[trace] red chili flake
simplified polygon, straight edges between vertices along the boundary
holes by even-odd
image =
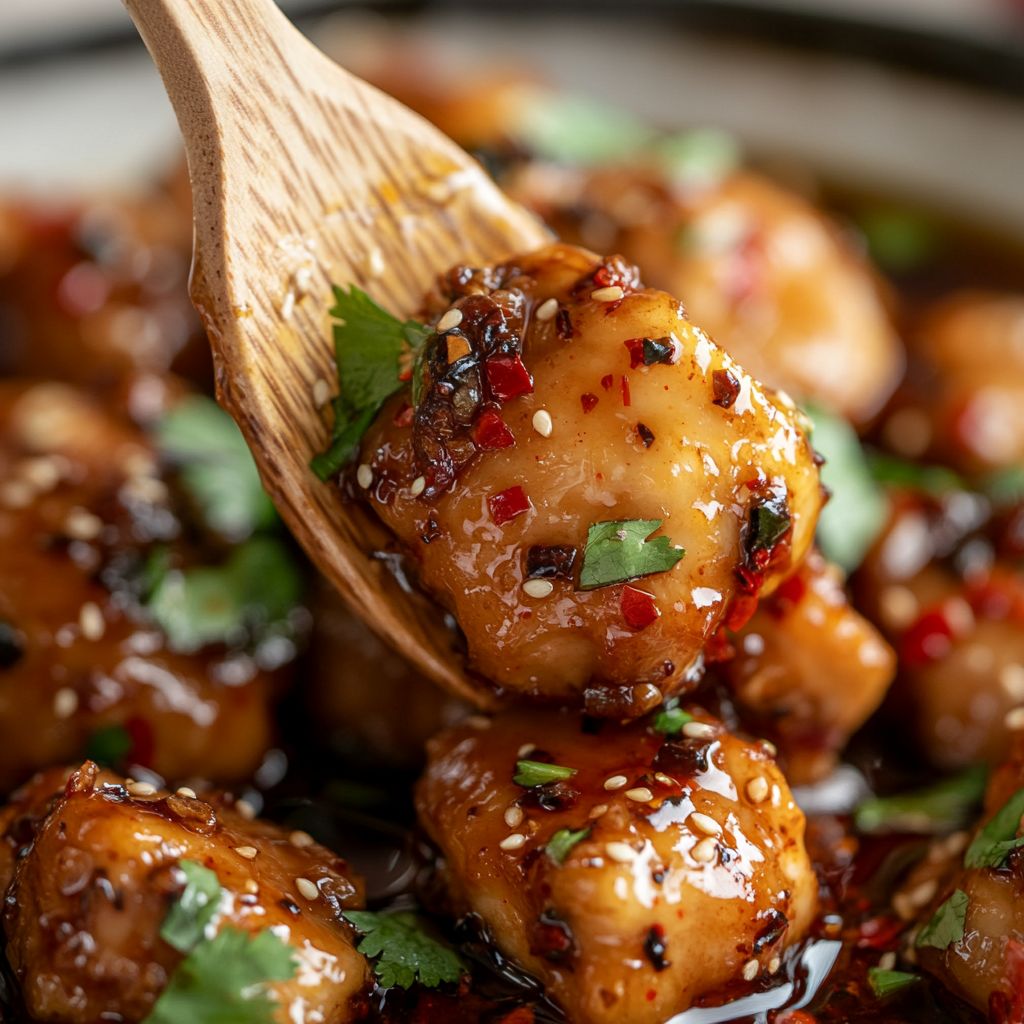
[[[528,579],[572,579],[574,566],[578,552],[576,547],[568,545],[533,545],[528,549],[526,557],[526,574]]]
[[[479,448],[486,450],[497,450],[514,446],[516,440],[510,429],[499,414],[493,410],[485,410],[478,417],[473,428],[473,440]]]
[[[733,659],[736,653],[735,648],[729,639],[724,628],[719,628],[713,636],[706,642],[704,650],[704,659],[706,664],[722,663]]]
[[[808,588],[805,578],[798,573],[791,576],[782,583],[771,597],[769,604],[770,611],[776,618],[780,618],[792,611],[803,599],[806,595]]]
[[[627,407],[631,406],[631,399],[629,381],[627,376],[623,375],[620,380],[620,387],[623,405]]]
[[[611,389],[614,382],[614,378],[612,374],[607,374],[601,378],[601,385],[603,389],[607,391]]]
[[[636,424],[636,431],[639,438],[646,448],[650,448],[655,440],[655,435],[643,422]]]
[[[597,405],[599,400],[597,396],[590,392],[580,395],[581,405],[584,413],[589,413]]]
[[[557,337],[563,341],[568,341],[574,336],[574,330],[569,312],[566,308],[560,307],[555,317],[556,333]]]
[[[1004,982],[1007,988],[1007,992],[995,992],[991,994],[989,1004],[989,1014],[992,1024],[1017,1024],[1024,1019],[1024,945],[1018,939],[1008,938],[1005,947],[1005,959]]]
[[[741,629],[750,621],[757,609],[759,601],[757,595],[741,594],[734,595],[725,618],[725,625],[728,630],[735,632]]]
[[[642,630],[650,625],[658,618],[660,614],[652,594],[627,585],[623,587],[620,600],[620,610],[628,626],[637,631]]]
[[[496,525],[502,526],[529,510],[532,506],[530,500],[525,494],[521,486],[517,485],[492,495],[487,500],[492,519]]]
[[[393,418],[393,422],[396,427],[407,427],[412,425],[414,417],[414,408],[408,403],[403,403],[398,411]]]
[[[624,344],[630,355],[630,368],[634,369],[640,366],[651,366],[657,364],[670,364],[674,362],[677,354],[676,344],[669,337],[655,338],[644,337],[624,340]]]
[[[888,916],[878,916],[866,920],[860,925],[856,944],[857,948],[865,948],[880,951],[886,951],[896,947],[900,936],[907,926],[897,918]]]
[[[943,658],[951,651],[954,634],[954,629],[948,618],[941,609],[932,609],[922,614],[906,631],[900,641],[900,659],[907,668],[918,668]]]
[[[398,380],[403,383],[409,382],[412,378],[412,366],[407,366],[399,371],[398,376]]]
[[[495,1024],[535,1024],[536,1018],[533,1010],[528,1007],[519,1007],[514,1009],[497,1020]],[[441,1020],[439,1016],[431,1019]]]
[[[534,388],[533,378],[526,369],[518,355],[512,357],[506,356],[495,356],[485,361],[485,368],[487,381],[494,398],[501,403],[523,394],[532,393]]]
[[[141,717],[133,716],[125,721],[124,728],[131,740],[131,747],[125,758],[126,761],[145,767],[151,767],[155,752],[155,739],[153,727],[149,721]]]
[[[530,952],[534,955],[541,956],[551,961],[558,961],[567,956],[574,949],[574,938],[569,925],[549,912],[543,912],[540,917],[530,936]]]
[[[716,370],[712,373],[713,405],[728,409],[733,405],[740,392],[740,383],[729,370]]]
[[[632,338],[624,341],[625,346],[629,352],[630,358],[630,368],[634,369],[642,365],[644,361],[643,354],[644,338]]]

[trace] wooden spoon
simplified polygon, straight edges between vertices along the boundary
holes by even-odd
[[[195,228],[192,298],[205,323],[215,359],[218,398],[242,429],[277,508],[314,563],[326,574],[360,617],[431,679],[481,707],[491,705],[486,689],[472,684],[435,607],[398,582],[379,555],[388,539],[366,510],[342,502],[338,488],[321,483],[309,469],[310,458],[325,447],[329,420],[313,401],[335,377],[329,316],[330,285],[355,283],[397,316],[414,314],[434,276],[457,262],[489,261],[543,245],[549,237],[537,220],[506,198],[470,157],[418,115],[337,66],[295,29],[271,0],[124,0],[163,78],[185,140],[193,196]]]

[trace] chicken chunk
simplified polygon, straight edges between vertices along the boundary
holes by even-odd
[[[190,565],[199,556],[185,539],[152,445],[143,435],[67,385],[0,382],[0,668],[0,788],[9,789],[40,768],[78,758],[99,744],[121,749],[115,761],[151,767],[168,777],[200,775],[219,780],[245,777],[257,766],[272,737],[271,701],[276,678],[243,653],[214,644],[187,651],[176,647],[142,604],[141,595],[157,558]]]
[[[968,474],[981,474],[1024,463],[1024,294],[967,291],[956,293],[928,308],[913,335],[912,357],[915,362],[905,392],[893,407],[884,425],[885,440],[905,455],[940,461]]]
[[[804,936],[816,908],[817,885],[804,845],[804,819],[766,745],[743,741],[695,709],[693,720],[676,708],[673,726],[683,732],[664,736],[641,723],[595,726],[558,712],[514,711],[489,720],[476,718],[441,735],[431,742],[429,765],[416,794],[420,821],[442,853],[444,872],[456,909],[477,914],[500,951],[540,979],[575,1024],[654,1024],[719,991],[776,970],[787,947]]]
[[[740,170],[696,187],[653,168],[606,168],[593,171],[558,171],[542,166],[527,167],[509,185],[514,196],[534,207],[564,240],[619,253],[638,263],[650,284],[682,297],[689,315],[756,378],[801,400],[813,400],[860,423],[877,413],[896,386],[905,358],[876,282],[858,254],[825,217],[802,198],[756,174]]]
[[[72,773],[58,769],[36,778],[0,813],[0,884],[6,892],[4,927],[10,964],[31,1019],[59,1024],[91,1024],[99,1020],[142,1021],[181,968],[184,950],[161,933],[186,886],[185,864],[212,872],[221,887],[216,909],[190,957],[213,956],[214,935],[235,931],[247,938],[269,931],[292,955],[292,968],[286,978],[255,981],[277,1005],[272,1017],[276,1024],[323,1021],[344,1022],[361,1018],[371,975],[365,959],[354,949],[352,932],[341,913],[362,906],[363,887],[344,861],[306,837],[257,820],[224,794],[161,790],[101,771],[88,761]]]
[[[616,257],[603,261],[581,249],[557,245],[510,262],[482,269],[456,268],[443,277],[431,304],[432,323],[441,330],[426,341],[422,394],[414,411],[402,394],[385,406],[363,441],[357,484],[412,557],[423,585],[454,614],[467,639],[470,665],[498,689],[566,703],[584,703],[594,713],[633,717],[686,684],[705,642],[723,620],[748,615],[758,594],[769,594],[808,551],[822,500],[816,464],[795,409],[763,389],[683,315],[682,306],[668,294],[641,287],[635,269]]]
[[[735,656],[723,662],[720,670],[732,689],[745,721],[752,718],[779,745],[789,781],[798,784],[810,783],[827,775],[846,742],[881,703],[895,674],[896,654],[874,627],[852,607],[846,595],[840,570],[813,551],[800,569],[760,606],[751,620],[734,638]]]

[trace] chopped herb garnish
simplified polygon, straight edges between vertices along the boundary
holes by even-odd
[[[934,257],[939,247],[939,238],[935,223],[907,209],[879,208],[864,212],[858,217],[859,225],[867,243],[870,256],[883,269],[897,273],[910,271],[923,266]]]
[[[686,723],[693,721],[693,716],[679,707],[667,707],[656,714],[651,727],[657,732],[666,736],[677,735]]]
[[[589,835],[590,829],[586,828],[574,831],[566,828],[557,831],[549,841],[546,847],[547,854],[558,864],[562,864],[575,846]]]
[[[970,490],[969,484],[954,471],[942,466],[928,465],[912,462],[890,455],[874,451],[869,454],[869,465],[873,479],[884,486],[911,490],[937,497],[942,497],[952,492]]]
[[[433,330],[414,320],[401,321],[378,305],[358,287],[351,285],[348,291],[334,286],[335,305],[329,312],[335,318],[334,333],[335,356],[340,394],[332,403],[335,418],[329,448],[311,461],[312,470],[323,480],[329,479],[354,458],[361,438],[385,401],[401,387],[400,362],[406,356],[417,357]]]
[[[188,653],[211,643],[239,643],[259,637],[284,621],[301,595],[301,578],[284,545],[270,538],[258,537],[250,540],[235,549],[226,563],[220,566],[167,571],[155,586],[147,602],[148,611],[165,632],[171,650]]]
[[[1024,846],[1024,836],[1018,836],[1021,826],[1021,820],[1024,815],[1024,787],[1013,794],[982,829],[967,848],[964,858],[965,868],[1001,867],[1012,851]]]
[[[996,506],[1001,507],[1016,504],[1024,500],[1024,466],[1010,466],[992,472],[982,479],[980,483],[980,488],[992,501]]]
[[[735,137],[718,129],[697,128],[667,136],[656,141],[651,148],[657,162],[668,176],[679,182],[690,184],[711,184],[720,180],[737,168],[741,160],[741,150]]]
[[[297,967],[291,948],[271,930],[263,930],[254,935],[238,928],[222,928],[214,938],[199,942],[177,967],[166,987],[143,1024],[226,1024],[273,1024],[277,1003],[266,990],[270,982],[292,979]]]
[[[209,398],[193,395],[178,403],[158,424],[156,434],[161,453],[177,467],[183,485],[210,528],[233,540],[243,539],[257,530],[273,523],[275,519],[274,507],[264,491],[250,451],[240,431],[229,415]]]
[[[940,905],[931,919],[920,931],[916,940],[916,947],[933,947],[941,950],[947,948],[951,943],[960,941],[964,934],[967,907],[969,901],[967,893],[957,888],[949,898]]]
[[[875,797],[864,802],[856,809],[854,820],[858,830],[865,834],[900,832],[928,834],[939,834],[959,828],[968,823],[983,795],[988,772],[984,766],[975,766],[956,776],[915,791],[884,797]]]
[[[663,519],[645,520],[607,521],[591,524],[584,553],[579,586],[582,591],[624,582],[671,569],[685,554],[684,549],[672,545],[668,537],[660,536],[652,540],[646,539],[662,525]]]
[[[105,767],[116,767],[122,764],[133,749],[134,743],[131,736],[122,725],[110,725],[95,730],[87,740],[84,753],[85,757]]]
[[[409,912],[379,913],[361,911],[344,913],[344,917],[364,936],[358,946],[358,951],[371,958],[377,958],[373,966],[379,985],[383,988],[401,987],[408,988],[416,982],[429,987],[436,987],[443,983],[457,983],[465,971],[458,954],[426,932],[422,921],[414,914]]]
[[[790,528],[792,521],[785,495],[762,499],[750,508],[748,515],[748,525],[744,540],[744,547],[748,562],[754,566],[758,565],[758,554],[772,552]]]
[[[168,912],[160,929],[161,938],[179,952],[188,953],[204,938],[205,930],[217,911],[221,895],[221,887],[217,876],[214,872],[191,860],[181,860],[178,865],[186,880],[185,887]]]
[[[870,967],[867,973],[869,983],[874,994],[881,999],[892,995],[920,981],[920,976],[912,973],[876,967]]]
[[[817,529],[817,540],[825,556],[849,572],[858,567],[887,520],[888,505],[885,495],[872,473],[868,458],[856,433],[846,420],[817,406],[809,406],[807,410],[813,422],[813,446],[826,460],[821,470],[821,479],[832,495],[820,514]]]
[[[518,760],[516,764],[516,770],[513,780],[516,784],[525,787],[534,787],[544,785],[548,783],[567,779],[576,774],[576,769],[549,763],[526,760]]]

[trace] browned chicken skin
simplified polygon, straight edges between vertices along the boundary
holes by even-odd
[[[218,912],[208,927],[213,933],[230,926],[253,934],[270,928],[289,946],[298,965],[292,979],[271,984],[277,1024],[345,1023],[362,1017],[371,974],[364,958],[354,950],[352,931],[340,914],[363,905],[362,883],[342,860],[307,837],[258,820],[224,794],[160,790],[107,773],[89,761],[72,773],[57,768],[35,779],[0,813],[0,881],[7,892],[4,921],[8,957],[32,1019],[60,1024],[85,1024],[114,1019],[133,1024],[146,1017],[183,956],[159,936],[161,926],[184,885],[178,864],[188,860],[216,873],[223,892]]]
[[[654,1024],[689,1006],[697,998],[777,969],[785,948],[804,934],[815,911],[817,886],[803,843],[804,821],[766,745],[741,741],[705,715],[683,727],[683,734],[666,739],[642,725],[590,727],[568,713],[518,711],[459,725],[431,742],[429,767],[416,792],[420,821],[443,854],[445,875],[457,910],[476,913],[500,950],[541,979],[575,1024]],[[512,781],[521,757],[574,769],[571,777],[528,788]],[[561,858],[547,845],[565,830],[587,830]]]
[[[357,479],[372,506],[412,555],[424,586],[454,614],[466,636],[471,665],[500,689],[620,715],[637,714],[685,684],[703,645],[733,606],[770,592],[807,552],[822,499],[813,455],[794,409],[762,388],[684,316],[673,297],[641,286],[634,269],[615,257],[603,262],[584,250],[557,245],[499,266],[477,270],[457,267],[443,278],[430,306],[434,322],[458,321],[427,341],[427,388],[413,416],[401,395],[385,406],[363,443]],[[633,581],[583,590],[589,527],[622,519],[660,521],[659,535],[687,552],[673,567]],[[765,538],[758,524],[778,527]]]
[[[97,730],[116,725],[126,730],[134,744],[126,761],[151,767],[168,777],[243,778],[257,766],[272,736],[271,698],[274,680],[250,659],[233,659],[216,647],[185,654],[171,650],[161,629],[141,614],[128,581],[142,573],[151,552],[161,546],[190,558],[152,447],[140,433],[67,385],[0,382],[0,640],[4,652],[0,669],[0,788],[8,789],[40,768],[81,756]]]

